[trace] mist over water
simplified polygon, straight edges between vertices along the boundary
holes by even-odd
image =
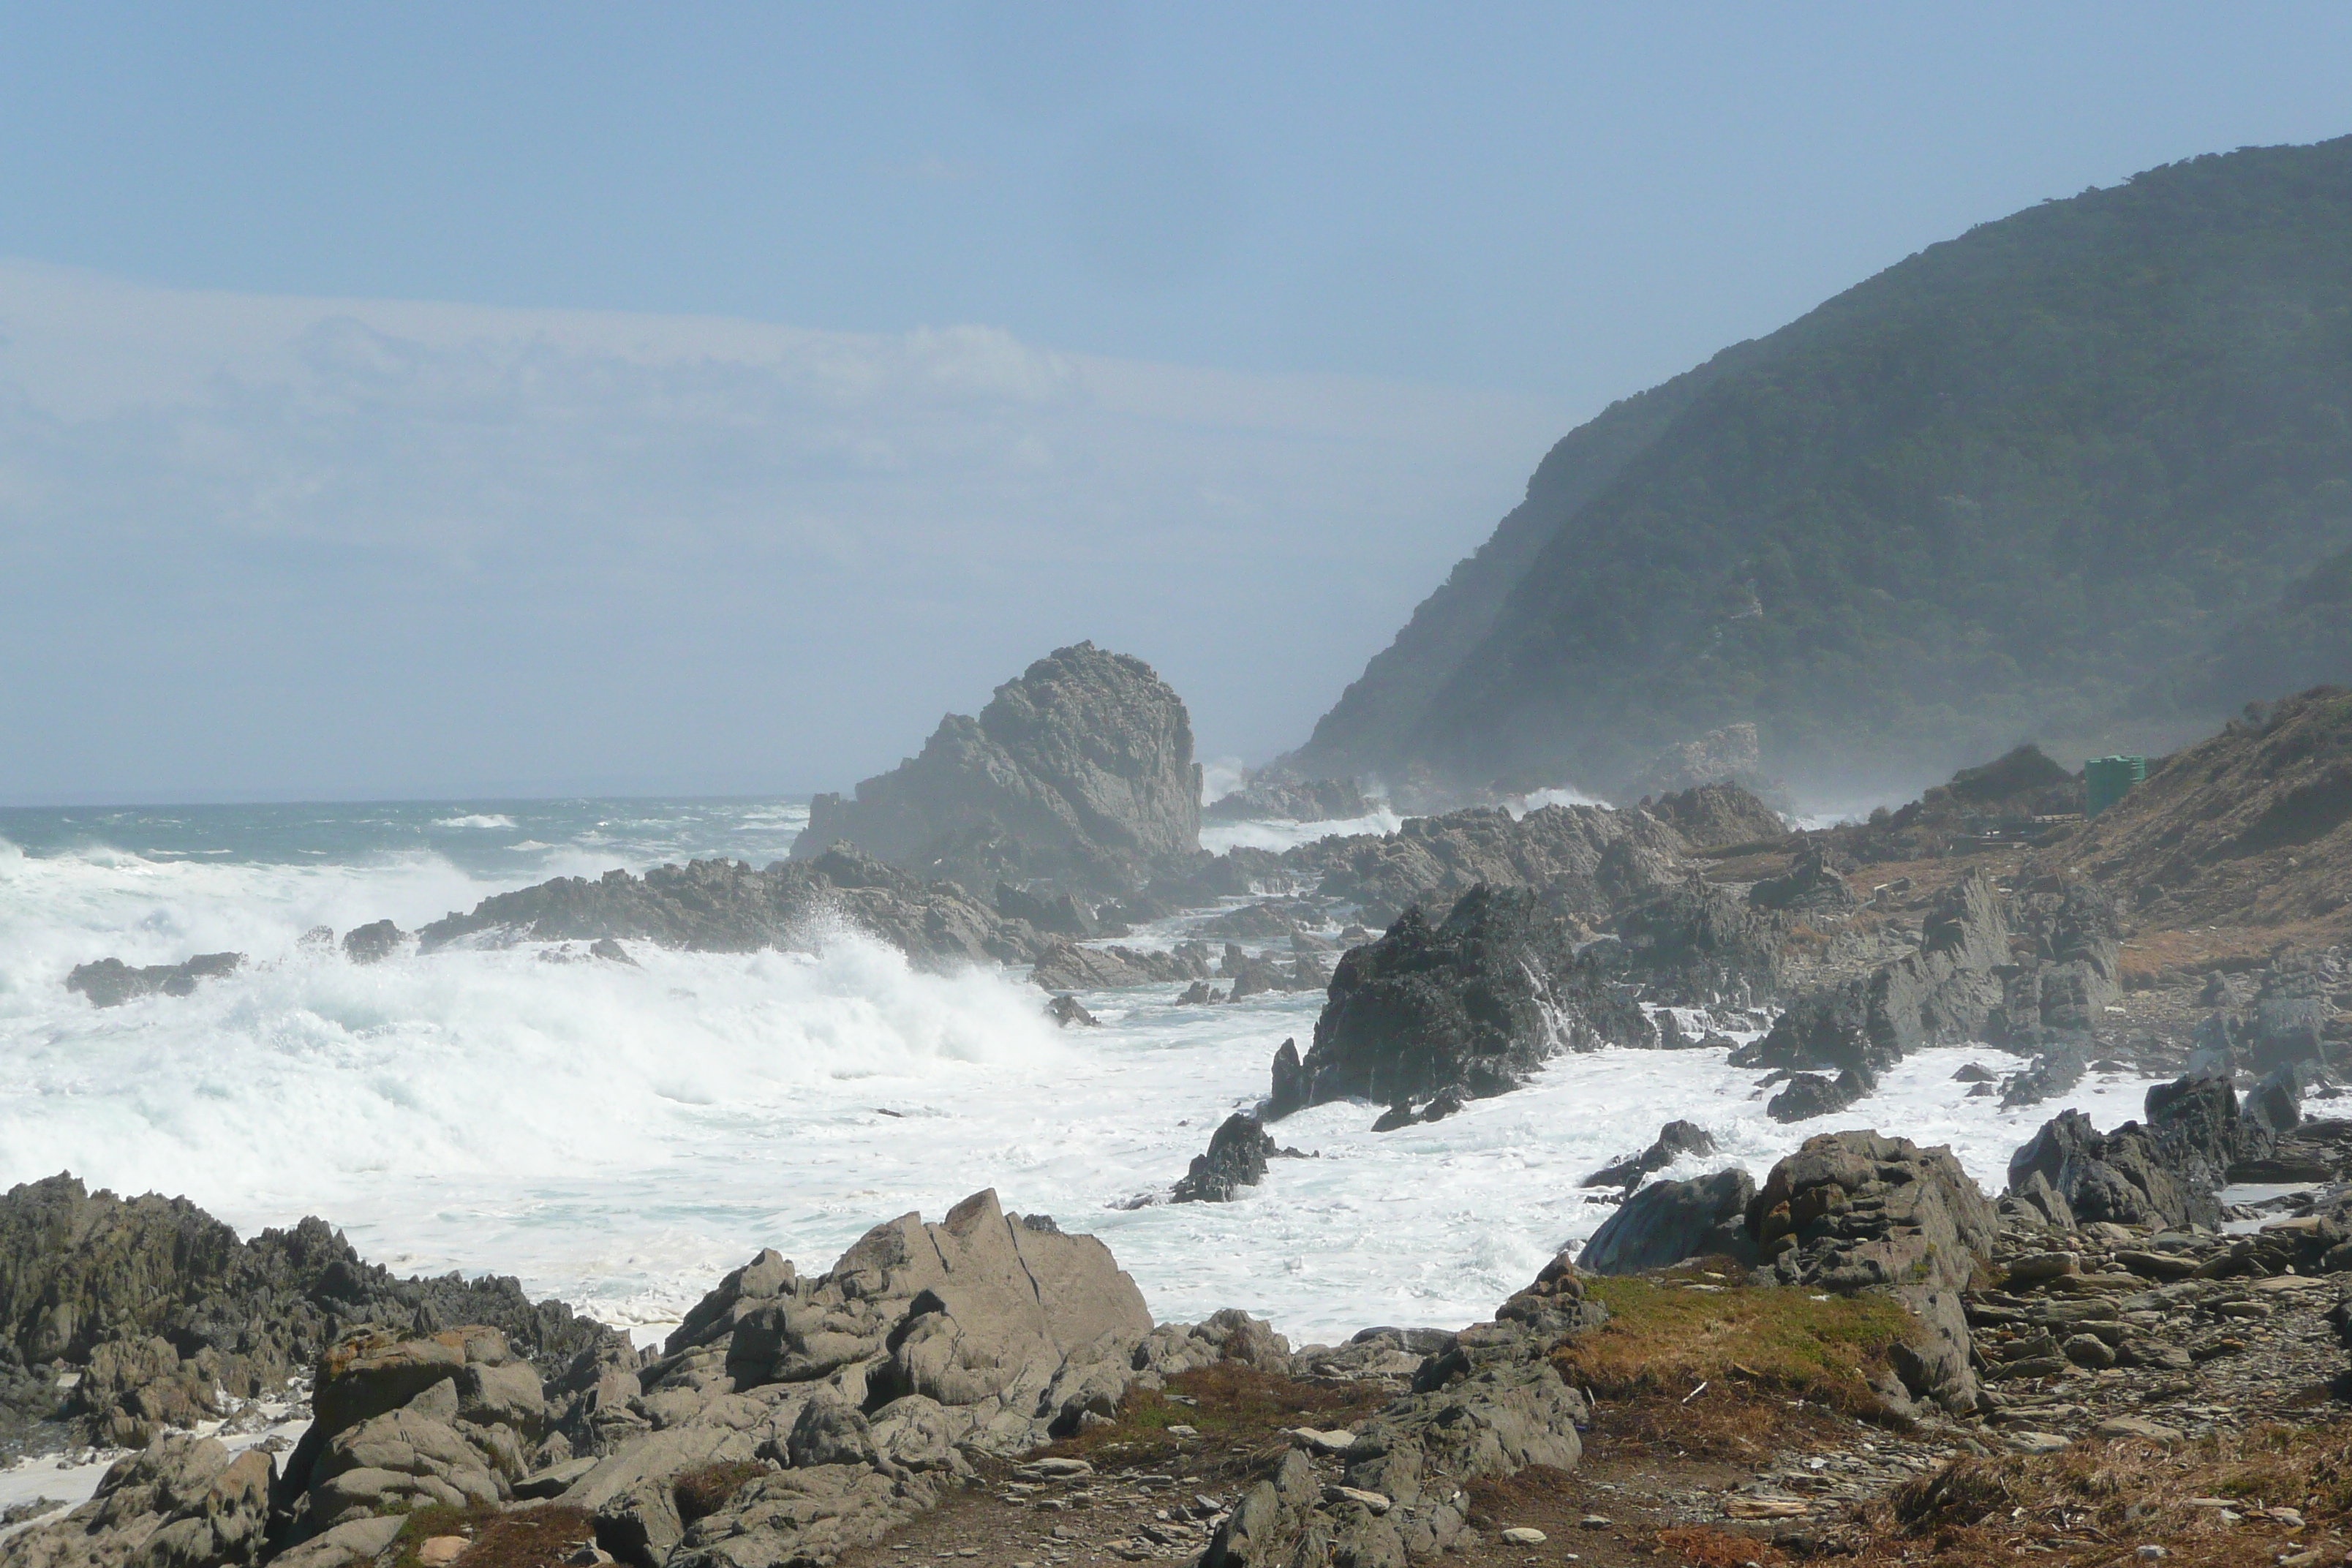
[[[544,877],[726,854],[761,863],[781,856],[805,815],[794,802],[471,802],[0,815],[0,1184],[70,1170],[93,1185],[184,1194],[247,1234],[317,1212],[346,1229],[363,1255],[404,1271],[502,1271],[617,1323],[668,1321],[761,1245],[820,1268],[873,1224],[911,1209],[932,1216],[978,1187],[1106,1239],[1161,1319],[1193,1320],[1229,1304],[1267,1315],[1296,1339],[1331,1339],[1379,1322],[1455,1325],[1485,1316],[1560,1246],[1588,1237],[1612,1211],[1574,1184],[1681,1116],[1714,1130],[1724,1152],[1675,1174],[1742,1163],[1759,1176],[1811,1131],[1770,1122],[1754,1080],[1713,1052],[1605,1052],[1554,1061],[1535,1085],[1435,1124],[1373,1136],[1371,1106],[1324,1105],[1276,1125],[1277,1140],[1318,1157],[1276,1161],[1266,1183],[1233,1205],[1113,1206],[1168,1189],[1223,1116],[1262,1096],[1275,1047],[1310,1039],[1320,994],[1180,1008],[1172,986],[1081,996],[1104,1026],[1056,1031],[1019,971],[919,972],[893,950],[837,931],[810,953],[690,954],[630,944],[638,965],[547,961],[545,944],[403,955],[362,968],[300,939],[389,916],[405,929]],[[2005,1113],[1949,1079],[1979,1049],[1916,1056],[1838,1124],[1954,1144],[1978,1179],[1997,1187],[2009,1153],[2057,1104]],[[247,968],[194,991],[100,1011],[61,984],[73,964],[110,954],[145,964],[228,948],[248,954]],[[2095,1078],[2068,1099],[2105,1125],[2137,1113],[2145,1083]],[[1223,824],[1276,847],[1296,824]],[[1181,920],[1138,934],[1147,945],[1181,937]]]

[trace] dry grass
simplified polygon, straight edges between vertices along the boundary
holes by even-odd
[[[1764,1540],[1715,1527],[1702,1525],[1666,1529],[1656,1533],[1660,1546],[1701,1568],[1776,1568],[1788,1561],[1786,1554]]]
[[[1680,1400],[1701,1384],[1817,1405],[1845,1415],[1882,1420],[1887,1414],[1871,1382],[1889,1369],[1889,1349],[1916,1330],[1900,1304],[1878,1295],[1820,1300],[1799,1288],[1728,1285],[1714,1291],[1691,1289],[1697,1268],[1661,1276],[1593,1279],[1587,1290],[1611,1310],[1608,1323],[1561,1346],[1552,1357],[1565,1377],[1606,1401],[1669,1396]]]
[[[436,1505],[410,1511],[394,1547],[394,1568],[420,1568],[416,1552],[425,1541],[436,1536],[467,1535],[474,1542],[457,1561],[466,1568],[554,1568],[579,1544],[593,1538],[593,1526],[587,1514],[578,1509],[551,1506],[504,1512],[493,1508],[457,1509]]]
[[[2048,1552],[2087,1564],[2126,1561],[2140,1544],[2162,1545],[2172,1568],[2249,1568],[2315,1549],[2319,1568],[2334,1568],[2347,1557],[2343,1533],[2352,1510],[2352,1420],[2309,1426],[2275,1426],[2210,1438],[2175,1452],[2146,1441],[2084,1442],[2049,1458],[1965,1458],[1903,1486],[1873,1513],[1879,1538],[1868,1556],[1887,1560],[1916,1558],[1920,1543],[1929,1544],[1937,1562],[2012,1564],[2020,1554]],[[2299,1510],[2302,1525],[2266,1512],[2275,1507]],[[2239,1518],[2230,1521],[2214,1503],[2226,1500]]]

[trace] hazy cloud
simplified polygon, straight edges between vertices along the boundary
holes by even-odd
[[[204,792],[813,788],[843,784],[913,749],[944,709],[967,708],[1048,647],[1086,636],[1151,658],[1191,699],[1206,744],[1257,755],[1293,742],[1446,568],[1509,505],[1565,415],[1519,398],[1335,378],[1253,376],[1058,353],[984,326],[859,337],[742,321],[167,292],[38,268],[0,268],[0,798]]]

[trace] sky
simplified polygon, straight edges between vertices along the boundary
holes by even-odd
[[[1150,658],[1190,701],[1204,754],[1260,762],[1292,744],[1515,500],[1546,447],[1581,418],[1975,223],[2195,153],[2351,132],[2352,11],[2339,6],[1128,6],[1100,4],[910,6],[18,5],[0,11],[0,802],[808,791],[884,769],[1049,647],[1085,637]]]

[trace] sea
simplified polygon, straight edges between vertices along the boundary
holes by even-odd
[[[814,953],[693,954],[632,943],[635,966],[582,960],[555,943],[416,954],[359,967],[305,934],[390,918],[404,930],[543,879],[724,856],[762,865],[784,855],[807,817],[801,800],[488,801],[0,811],[0,1187],[68,1171],[95,1188],[182,1194],[247,1235],[318,1214],[396,1272],[505,1274],[650,1342],[761,1247],[820,1270],[870,1226],[910,1211],[932,1217],[975,1190],[1105,1240],[1163,1321],[1244,1307],[1303,1344],[1378,1325],[1455,1326],[1479,1319],[1614,1211],[1582,1178],[1684,1118],[1710,1130],[1719,1152],[1681,1162],[1669,1176],[1743,1165],[1759,1178],[1823,1123],[1785,1127],[1767,1118],[1758,1079],[1712,1050],[1561,1056],[1529,1086],[1433,1123],[1375,1135],[1375,1105],[1330,1103],[1276,1123],[1278,1142],[1300,1151],[1234,1203],[1175,1205],[1163,1200],[1220,1121],[1266,1092],[1270,1058],[1286,1037],[1307,1047],[1323,998],[1317,993],[1181,1006],[1170,984],[1079,995],[1100,1026],[1057,1028],[1019,969],[923,970],[881,943],[835,931]],[[2059,1104],[2005,1111],[1953,1077],[1967,1063],[2011,1064],[1976,1046],[1918,1052],[1837,1122],[1948,1145],[1988,1191],[1999,1191],[2009,1155]],[[101,1011],[64,985],[75,964],[111,955],[145,965],[226,949],[247,955],[234,975]],[[1386,815],[1350,824],[1212,823],[1203,841],[1280,847],[1328,831],[1393,829]],[[2064,1099],[2105,1126],[2139,1114],[2146,1080],[2096,1073]],[[1126,939],[1148,946],[1182,940],[1196,913]]]

